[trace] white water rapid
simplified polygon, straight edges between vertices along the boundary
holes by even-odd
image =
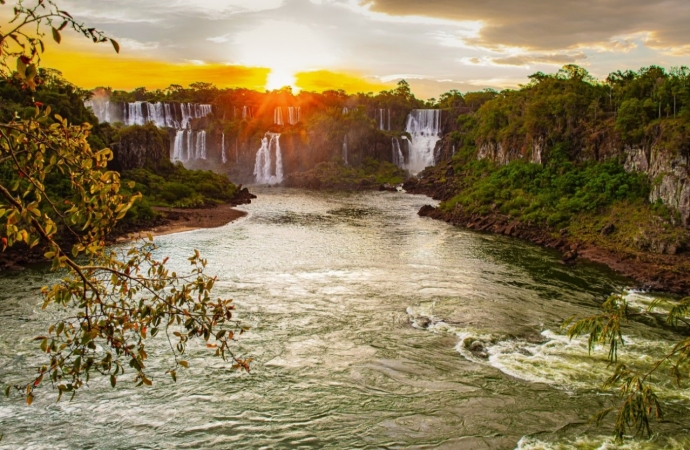
[[[409,151],[408,161],[404,168],[413,174],[417,174],[425,168],[435,164],[434,150],[437,143],[441,138],[441,111],[430,109],[417,109],[410,112],[407,119],[406,131],[410,134]]]
[[[283,180],[283,174],[282,157],[279,138],[280,134],[268,132],[262,139],[261,147],[257,152],[254,171],[255,179],[257,184],[280,184]],[[271,157],[275,154],[275,158]]]

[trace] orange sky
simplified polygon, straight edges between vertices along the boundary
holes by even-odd
[[[209,63],[203,64],[190,63],[177,64],[161,61],[134,58],[121,54],[116,54],[108,44],[102,44],[91,48],[69,48],[69,46],[53,44],[43,56],[41,66],[60,70],[66,79],[79,86],[88,89],[100,86],[108,86],[115,89],[130,90],[143,86],[150,90],[164,88],[172,84],[179,84],[185,86],[198,81],[211,83],[220,88],[231,87],[242,87],[262,91],[266,88],[271,69]],[[343,89],[350,93],[363,92],[376,92],[392,88],[392,83],[388,85],[376,81],[372,82],[356,75],[323,70],[295,73],[295,85],[298,89],[319,92],[330,89]]]

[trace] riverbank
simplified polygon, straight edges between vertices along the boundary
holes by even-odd
[[[140,231],[139,234],[144,236],[148,234],[155,236],[159,236],[200,229],[205,229],[221,227],[229,223],[246,216],[248,213],[236,209],[231,205],[223,205],[213,208],[194,208],[190,209],[174,208],[153,207],[154,210],[165,218],[163,223],[152,228]],[[119,242],[130,240],[128,237],[122,236],[116,240]]]
[[[639,288],[690,295],[690,255],[683,242],[689,230],[677,226],[674,231],[684,236],[670,240],[660,217],[651,217],[637,211],[637,205],[622,204],[597,215],[582,215],[575,217],[565,226],[554,229],[546,225],[521,220],[490,206],[483,212],[470,212],[460,203],[449,206],[451,199],[459,193],[460,188],[451,164],[447,163],[423,173],[423,177],[405,182],[404,189],[409,193],[426,195],[442,202],[438,208],[427,205],[420,209],[419,215],[431,218],[469,229],[514,237],[561,252],[563,264],[575,264],[579,258],[603,264],[634,281]]]
[[[223,205],[195,208],[150,207],[156,214],[154,218],[146,221],[133,223],[120,223],[108,237],[107,242],[112,243],[119,243],[131,241],[136,237],[149,235],[158,236],[200,229],[207,229],[220,227],[247,215],[247,213],[233,208],[243,204],[248,204],[257,197],[241,186],[231,202]],[[13,270],[20,270],[26,266],[44,262],[45,248],[38,246],[31,249],[24,245],[19,244],[0,253],[0,271]]]

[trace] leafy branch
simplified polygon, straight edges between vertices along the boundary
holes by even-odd
[[[232,350],[232,344],[246,329],[234,317],[235,307],[231,299],[212,298],[212,292],[216,279],[205,274],[207,263],[196,250],[189,260],[192,271],[181,276],[167,268],[168,257],[159,262],[152,256],[156,248],[152,239],[138,241],[123,255],[106,247],[106,237],[142,195],[122,195],[120,174],[106,169],[114,154],[110,149],[93,150],[87,143],[91,125],[70,125],[65,118],[51,114],[50,107],[37,103],[35,117],[21,120],[17,115],[8,123],[0,123],[0,164],[8,168],[13,176],[0,180],[0,238],[3,251],[16,245],[42,249],[53,270],[66,273],[60,282],[42,289],[43,308],[57,307],[65,314],[35,339],[47,359],[28,383],[6,383],[5,395],[18,391],[30,405],[42,384],[48,383],[58,391],[58,401],[66,393],[73,395],[95,374],[108,377],[112,386],[131,368],[137,385],[152,385],[147,365],[146,341],[164,333],[175,361],[166,372],[176,382],[178,368],[188,368],[189,364],[183,358],[191,341],[200,340],[219,357],[232,363],[232,369],[249,371],[250,359],[239,358]],[[15,76],[22,80],[26,89],[35,90],[40,83],[36,69],[44,48],[41,25],[50,25],[54,41],[59,43],[62,29],[69,27],[98,43],[109,41],[119,51],[119,44],[99,31],[80,24],[51,0],[38,0],[32,8],[19,1],[15,8],[11,31],[0,34],[0,76],[6,80]],[[45,188],[46,178],[52,175],[67,181],[71,189],[68,198],[58,198]],[[7,62],[17,57],[17,70],[13,74]]]
[[[602,306],[603,313],[578,320],[574,322],[568,321],[564,324],[571,339],[583,335],[588,335],[588,346],[590,353],[599,345],[608,346],[608,361],[615,366],[613,373],[602,386],[606,390],[618,388],[619,395],[623,400],[619,406],[606,409],[600,412],[593,419],[599,425],[612,411],[617,411],[614,429],[616,439],[620,442],[628,431],[633,431],[637,435],[651,436],[651,421],[663,419],[663,411],[658,397],[651,384],[651,377],[665,366],[670,366],[669,370],[679,388],[690,370],[690,338],[681,339],[661,358],[654,362],[648,369],[640,371],[618,362],[618,347],[625,344],[621,330],[622,326],[626,324],[634,317],[648,316],[656,319],[663,318],[669,326],[682,328],[686,335],[689,330],[687,318],[690,308],[690,297],[677,301],[661,299],[655,300],[646,310],[637,312],[630,309],[628,303],[622,295],[616,294],[609,297]]]

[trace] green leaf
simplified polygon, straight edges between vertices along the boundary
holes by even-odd
[[[110,383],[112,388],[115,388],[116,386],[117,380],[115,376],[111,374],[110,377]]]
[[[17,57],[17,72],[20,79],[25,79],[26,77],[26,70],[27,66],[23,59],[23,57],[19,57],[18,59]]]
[[[52,35],[54,40],[59,44],[61,43],[61,37],[60,33],[56,28],[52,27]]]

